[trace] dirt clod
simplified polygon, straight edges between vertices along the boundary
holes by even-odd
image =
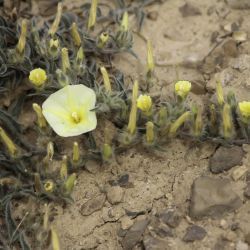
[[[117,204],[121,202],[123,198],[124,194],[124,189],[118,186],[116,186],[108,188],[107,193],[107,198],[110,203],[114,205],[115,204]]]

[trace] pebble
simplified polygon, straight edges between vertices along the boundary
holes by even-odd
[[[244,165],[242,166],[240,166],[234,169],[231,175],[233,180],[236,181],[238,180],[244,176],[245,176],[248,171],[248,168]]]
[[[237,237],[236,233],[231,231],[227,231],[229,232],[224,233],[222,236],[223,239],[229,241],[233,242],[236,241]]]
[[[183,238],[183,241],[188,242],[192,242],[197,240],[201,240],[205,237],[207,233],[205,229],[201,227],[196,225],[193,225],[188,227],[186,233]]]
[[[226,220],[222,219],[220,222],[220,227],[224,229],[227,229],[228,228],[228,224]]]
[[[142,249],[149,250],[158,250],[169,249],[168,245],[167,247],[167,242],[164,240],[157,239],[151,236],[151,235],[148,235],[144,236],[143,240],[143,244],[144,248]]]
[[[177,227],[180,223],[181,218],[178,213],[175,213],[177,212],[171,209],[168,209],[166,210],[161,213],[160,213],[159,217],[162,222],[173,228]]]
[[[243,42],[247,40],[247,33],[243,31],[237,31],[233,32],[232,38],[237,42]]]
[[[241,165],[242,159],[244,155],[244,153],[241,147],[236,146],[228,147],[223,147],[223,146],[216,150],[216,151],[212,157],[210,159],[209,163],[209,167],[212,173],[221,173],[228,170],[237,165]]]
[[[139,220],[134,223],[126,234],[121,243],[122,243],[123,249],[126,250],[131,250],[142,238],[142,236],[149,222],[149,219],[145,218]]]
[[[105,194],[101,194],[91,199],[86,202],[81,206],[80,213],[85,216],[86,216],[90,215],[96,211],[100,210],[103,206],[105,202],[106,198],[106,196]]]
[[[124,195],[124,189],[119,186],[112,186],[114,187],[109,187],[107,191],[107,200],[113,205],[120,203],[123,199]]]
[[[228,179],[209,177],[203,176],[205,177],[200,177],[195,180],[192,186],[191,197],[190,211],[190,216],[193,218],[199,219],[203,217],[219,217],[223,215],[223,213],[228,212],[234,211],[242,205],[242,202],[238,195],[233,192],[231,184]]]

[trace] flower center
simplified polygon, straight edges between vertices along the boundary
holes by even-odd
[[[77,112],[72,112],[71,117],[72,117],[74,122],[77,123],[79,123],[81,119],[80,118]]]

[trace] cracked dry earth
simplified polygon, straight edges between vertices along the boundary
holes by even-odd
[[[207,249],[226,250],[230,249],[245,250],[250,249],[250,145],[244,145],[225,148],[207,143],[197,144],[177,139],[164,147],[165,151],[154,154],[147,153],[140,148],[131,149],[125,153],[118,155],[112,164],[99,166],[96,162],[89,162],[85,170],[79,174],[73,197],[76,202],[59,211],[54,222],[59,234],[62,249],[68,250],[93,249],[103,250],[136,249],[157,250],[174,249]],[[248,0],[228,0],[227,2],[218,0],[169,0],[159,5],[153,5],[146,10],[148,14],[141,33],[153,42],[156,65],[156,75],[159,81],[151,90],[152,96],[165,98],[172,94],[174,81],[178,78],[192,81],[193,87],[189,100],[204,106],[209,98],[214,98],[215,80],[220,79],[226,92],[232,90],[239,100],[250,100],[250,5]],[[138,78],[144,74],[146,53],[146,45],[142,37],[135,34],[134,41],[134,50],[138,55],[139,61],[126,54],[115,58],[115,64],[130,78]],[[130,21],[134,22],[133,15]]]

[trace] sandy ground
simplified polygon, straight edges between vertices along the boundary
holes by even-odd
[[[73,193],[74,203],[63,209],[59,209],[54,222],[59,234],[62,249],[67,250],[93,249],[104,250],[135,249],[201,249],[232,249],[243,250],[247,249],[247,235],[250,231],[250,202],[243,197],[243,193],[246,183],[244,176],[235,182],[231,177],[232,170],[216,175],[217,178],[227,178],[231,181],[233,190],[237,193],[243,202],[239,209],[215,219],[208,217],[197,220],[189,218],[189,210],[191,194],[191,187],[195,179],[201,176],[213,176],[208,167],[209,159],[216,149],[216,145],[206,143],[200,144],[193,144],[186,141],[174,140],[164,148],[164,152],[149,155],[139,148],[132,149],[127,152],[117,156],[116,160],[109,165],[99,166],[95,163],[87,163],[87,169],[78,175],[77,184]],[[250,39],[238,44],[231,37],[231,27],[237,26],[239,30],[244,31],[250,36],[250,9],[241,10],[233,9],[223,1],[217,0],[189,0],[188,3],[198,9],[191,11],[191,16],[183,17],[179,8],[184,5],[186,1],[180,0],[169,0],[160,5],[153,5],[146,10],[150,14],[150,18],[146,18],[141,34],[146,38],[151,40],[153,44],[156,63],[156,75],[159,81],[151,90],[152,95],[164,97],[172,95],[174,80],[179,79],[190,80],[193,84],[193,89],[189,101],[195,103],[203,104],[213,93],[216,77],[221,79],[226,92],[230,89],[235,92],[239,100],[250,99],[249,85],[250,69]],[[130,78],[139,78],[145,72],[146,54],[146,42],[135,33],[134,38],[134,50],[140,59],[138,60],[127,54],[117,57],[114,63]],[[154,226],[151,222],[160,212],[171,209],[179,214],[180,220],[179,225],[172,229],[173,236],[159,237],[153,233]],[[203,239],[188,243],[182,240],[188,227],[193,224],[198,225],[205,229],[207,234]],[[150,220],[133,247],[125,244],[129,239],[129,231],[136,222]],[[250,150],[245,146],[246,153],[242,163],[249,169]],[[152,236],[157,243],[154,247],[146,242]],[[133,15],[130,22],[134,22]]]

